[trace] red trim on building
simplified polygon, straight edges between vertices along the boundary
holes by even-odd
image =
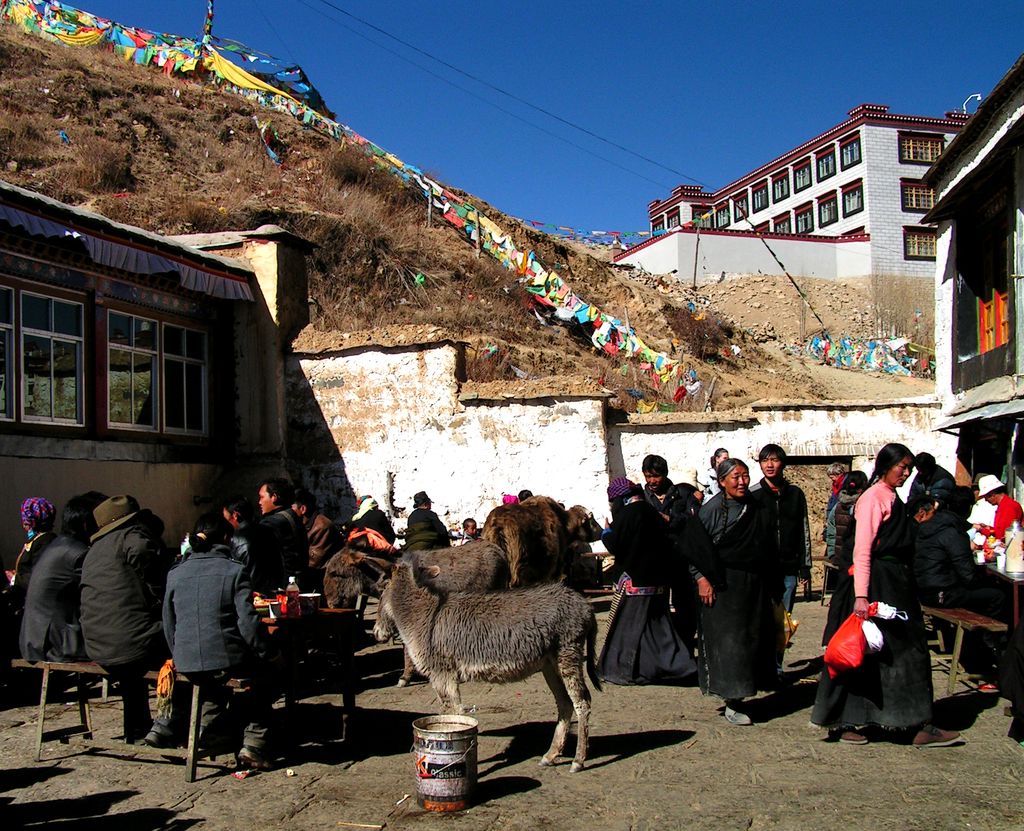
[[[853,242],[870,242],[870,234],[834,236],[821,236],[806,234],[789,234],[761,233],[754,231],[738,231],[740,230],[696,228],[691,225],[675,228],[670,231],[639,243],[614,257],[612,262],[617,262],[650,246],[680,233],[696,235],[698,233],[703,236],[727,236],[745,238],[761,238],[788,241],[825,243],[831,244]]]
[[[888,113],[888,105],[863,104],[851,110],[849,119],[827,130],[786,153],[770,161],[738,179],[713,192],[708,193],[695,186],[677,186],[667,200],[649,202],[649,216],[653,215],[684,200],[686,196],[712,201],[722,198],[722,194],[748,187],[752,181],[767,175],[769,170],[792,163],[794,159],[812,150],[815,145],[821,145],[826,141],[834,141],[837,136],[844,136],[851,131],[866,125],[923,131],[927,134],[959,133],[968,119],[957,117],[941,118]],[[815,155],[827,148],[819,147]]]

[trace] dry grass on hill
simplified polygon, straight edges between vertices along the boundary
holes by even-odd
[[[156,232],[175,234],[255,227],[266,222],[280,225],[317,244],[309,260],[311,294],[316,302],[316,326],[343,331],[374,329],[387,325],[432,324],[450,329],[478,346],[497,345],[503,358],[493,366],[481,359],[473,371],[480,381],[508,379],[513,367],[531,375],[570,375],[597,381],[619,392],[612,405],[635,409],[629,387],[654,400],[661,396],[635,364],[601,354],[563,327],[542,325],[529,309],[529,298],[512,274],[476,251],[441,221],[428,228],[423,200],[357,152],[304,128],[290,117],[262,110],[236,96],[129,65],[102,50],[62,47],[0,24],[0,176],[11,182]],[[694,366],[708,387],[713,377],[727,404],[740,404],[779,388],[785,371],[783,359],[758,349],[747,335],[710,321],[699,326],[683,319],[682,298],[668,297],[627,278],[584,248],[542,234],[507,217],[474,196],[465,195],[508,231],[522,248],[534,248],[545,263],[558,270],[581,297],[631,322],[653,348],[669,351]],[[280,138],[284,166],[273,165],[263,148],[255,119],[271,122]],[[791,398],[812,392],[787,378],[785,385]],[[737,360],[724,346],[739,343],[744,356]],[[372,135],[372,126],[356,125]]]

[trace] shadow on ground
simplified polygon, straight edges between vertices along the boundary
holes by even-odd
[[[693,731],[679,730],[654,730],[645,732],[608,735],[592,735],[589,742],[587,768],[593,769],[603,767],[641,753],[687,741],[694,735]],[[479,761],[481,766],[490,762],[491,766],[480,770],[481,777],[532,759],[538,762],[550,745],[555,725],[553,721],[540,722],[532,721],[486,731],[481,736],[512,736],[511,741],[503,752]],[[575,751],[575,736],[571,734],[565,745],[560,765],[568,765]]]

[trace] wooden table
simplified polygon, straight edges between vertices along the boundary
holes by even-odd
[[[355,711],[357,679],[355,669],[354,654],[361,615],[357,610],[320,608],[316,614],[293,618],[263,618],[264,623],[270,635],[281,639],[280,645],[288,665],[285,693],[286,707],[288,711],[300,696],[302,678],[301,665],[310,647],[323,648],[327,645],[334,651],[341,669],[342,713],[342,734],[347,734],[349,718]]]
[[[1020,621],[1020,611],[1021,607],[1020,596],[1021,587],[1024,587],[1024,572],[1009,572],[999,569],[995,563],[989,563],[986,567],[988,572],[998,578],[1011,584],[1011,590],[1013,599],[1012,604],[1012,613],[1011,632],[1015,631]]]

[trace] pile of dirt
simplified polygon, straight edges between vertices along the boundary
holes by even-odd
[[[733,407],[762,397],[819,398],[827,385],[791,367],[792,360],[775,348],[773,337],[789,340],[795,302],[768,277],[710,288],[701,304],[707,322],[691,327],[686,293],[646,283],[608,263],[607,253],[545,235],[514,220],[474,196],[465,196],[509,232],[521,250],[532,250],[588,302],[630,323],[647,343],[694,370],[703,391],[677,403],[636,363],[595,349],[580,330],[557,325],[535,313],[530,296],[515,277],[442,222],[427,226],[423,199],[355,151],[307,129],[288,116],[259,109],[245,99],[129,64],[99,49],[62,47],[0,24],[0,175],[10,182],[149,230],[166,234],[214,232],[276,224],[317,244],[308,261],[314,325],[328,345],[367,337],[367,343],[403,344],[418,330],[426,340],[463,339],[488,356],[471,364],[470,380],[501,383],[558,375],[618,391],[611,404],[629,410],[639,395],[646,401],[686,409],[711,407]],[[271,122],[280,139],[281,167],[268,159],[255,119]],[[848,315],[846,331],[859,322],[860,299],[833,308],[836,321]],[[297,348],[322,352],[307,333]],[[902,395],[897,386],[883,398]]]

